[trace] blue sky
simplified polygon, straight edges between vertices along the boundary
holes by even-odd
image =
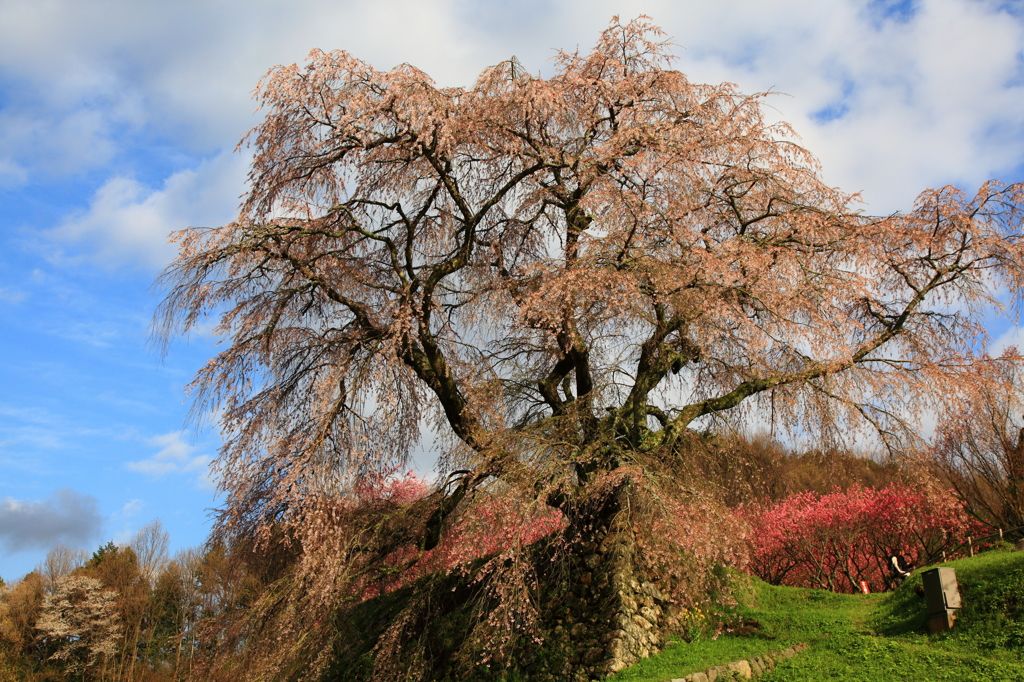
[[[909,209],[920,189],[953,183],[970,191],[986,179],[1024,180],[1024,1],[951,0],[884,2],[738,0],[638,2],[606,0],[514,1],[402,0],[354,1],[176,0],[0,0],[0,487],[0,577],[11,580],[30,570],[56,542],[93,550],[101,541],[123,539],[157,516],[171,533],[172,549],[199,544],[208,530],[207,510],[217,503],[208,467],[219,445],[216,429],[188,429],[185,384],[215,348],[215,339],[206,333],[176,344],[164,359],[147,346],[148,325],[159,296],[151,283],[173,256],[166,233],[191,225],[217,225],[230,221],[244,187],[247,155],[233,151],[241,134],[259,120],[249,95],[262,74],[274,64],[301,61],[311,48],[345,49],[383,69],[404,62],[416,64],[443,85],[469,85],[484,67],[515,55],[532,71],[550,73],[552,48],[587,49],[612,16],[650,15],[677,42],[678,67],[696,81],[737,83],[744,92],[774,90],[772,115],[793,124],[807,147],[821,159],[827,182],[863,194],[867,211],[878,214]],[[1016,340],[1019,331],[1002,323],[991,328],[1000,345]]]

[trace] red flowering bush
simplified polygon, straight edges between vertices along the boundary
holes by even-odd
[[[409,584],[429,573],[455,568],[479,558],[497,554],[533,543],[564,528],[564,518],[558,510],[545,505],[527,504],[508,495],[490,495],[481,493],[478,501],[453,520],[442,541],[429,551],[421,551],[409,544],[402,544],[384,558],[385,567],[404,567],[402,571],[378,571],[381,579],[366,583],[362,598],[370,598]],[[353,511],[357,513],[376,508],[395,510],[422,501],[431,491],[429,483],[411,470],[402,475],[393,470],[382,474],[370,474],[360,479],[355,488]]]
[[[449,569],[477,558],[500,553],[506,550],[531,544],[562,529],[564,525],[563,516],[558,510],[544,505],[525,509],[514,500],[499,496],[488,496],[485,500],[472,507],[454,523],[448,534],[437,547],[427,553],[421,561],[422,566],[431,570]]]
[[[827,589],[847,593],[858,591],[860,581],[866,581],[872,590],[883,590],[889,582],[888,557],[896,553],[907,555],[915,565],[931,563],[962,543],[969,536],[982,530],[964,511],[961,503],[949,491],[892,484],[881,490],[857,486],[823,495],[810,492],[794,495],[764,509],[746,509],[744,514],[752,525],[750,571],[769,583]]]
[[[692,587],[713,580],[707,570],[713,565],[746,566],[748,521],[717,504],[712,493],[674,486],[665,489],[653,484],[641,471],[629,470],[634,485],[625,505],[629,510],[620,529],[638,548],[641,562],[651,574],[661,577],[664,588],[681,590],[672,600],[688,604],[702,595]],[[567,529],[568,519],[558,510],[534,499],[524,499],[499,488],[482,494],[460,514],[452,519],[440,544],[425,552],[408,543],[399,545],[383,559],[385,570],[366,574],[379,576],[365,582],[362,600],[403,587],[431,573],[464,567],[476,559],[494,556],[499,564],[514,551]],[[430,493],[430,485],[411,470],[402,476],[395,471],[363,479],[357,487],[356,508],[410,509]],[[621,476],[608,476],[605,485],[610,491],[622,483]],[[583,542],[573,532],[569,543]],[[386,570],[401,566],[402,571]]]
[[[399,476],[397,466],[383,473],[373,472],[360,477],[354,486],[354,495],[359,505],[382,503],[405,504],[417,501],[425,497],[429,491],[429,485],[427,481],[419,476],[412,469]]]

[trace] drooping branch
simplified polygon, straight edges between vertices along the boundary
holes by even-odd
[[[559,53],[553,78],[530,77],[512,61],[484,71],[472,88],[440,88],[409,64],[382,73],[344,52],[312,52],[308,64],[275,68],[257,90],[267,115],[249,138],[256,148],[247,194],[237,221],[215,231],[185,230],[156,328],[164,338],[195,327],[207,314],[219,314],[225,349],[196,375],[195,411],[221,414],[226,442],[218,462],[228,502],[217,526],[220,537],[254,539],[283,534],[312,554],[295,568],[289,599],[281,599],[275,650],[328,652],[327,639],[311,645],[289,614],[309,615],[309,623],[338,623],[336,607],[366,593],[368,577],[416,569],[418,559],[441,546],[446,530],[499,490],[521,512],[547,500],[584,525],[611,511],[600,499],[636,471],[661,468],[672,441],[704,415],[728,415],[771,390],[773,412],[795,429],[833,432],[858,413],[884,431],[903,418],[907,406],[964,407],[985,356],[984,314],[1006,293],[1015,306],[1024,298],[1024,186],[986,184],[972,201],[952,187],[923,193],[912,213],[872,221],[855,211],[855,198],[823,183],[812,155],[791,142],[793,130],[763,120],[764,95],[743,96],[730,85],[700,85],[669,69],[667,48],[649,22],[614,23],[591,53]],[[449,444],[445,465],[461,472],[401,514],[362,496],[358,481],[399,472],[431,418]],[[266,676],[299,668],[285,653]]]

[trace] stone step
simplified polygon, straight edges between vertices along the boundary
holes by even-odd
[[[671,679],[666,682],[713,682],[725,680],[746,680],[755,679],[772,670],[778,661],[793,657],[810,647],[805,643],[798,643],[790,647],[751,658],[732,662],[722,666],[716,666],[709,668],[705,671],[694,672],[684,677]]]

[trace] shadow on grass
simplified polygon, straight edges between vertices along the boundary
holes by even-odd
[[[1024,643],[1024,552],[993,551],[971,558],[940,564],[955,568],[962,598],[963,608],[959,610],[956,625],[953,632],[930,636],[933,639],[971,648],[1020,650]],[[884,636],[895,637],[924,634],[926,622],[925,601],[914,592],[922,585],[919,571],[898,590],[889,595],[872,618],[871,625],[876,632]]]
[[[880,635],[891,637],[925,632],[927,618],[925,601],[917,592],[922,586],[922,580],[919,572],[910,577],[901,587],[890,594],[869,622],[873,630]]]

